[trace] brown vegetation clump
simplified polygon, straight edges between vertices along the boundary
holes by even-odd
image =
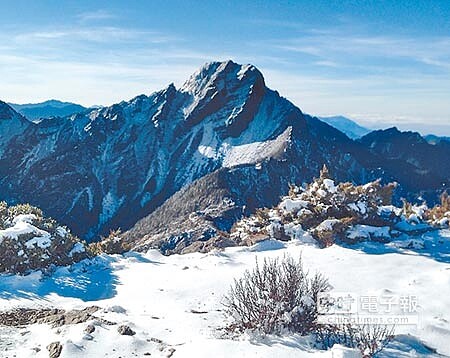
[[[25,274],[35,270],[47,270],[56,266],[65,266],[89,257],[85,243],[70,233],[68,229],[50,218],[44,216],[41,210],[28,204],[9,206],[4,202],[0,202],[0,273],[12,273]]]
[[[93,255],[108,254],[122,254],[130,250],[131,248],[130,244],[121,237],[121,229],[111,230],[109,235],[106,237],[102,237],[99,242],[94,242],[89,244],[89,250]]]
[[[440,204],[437,205],[425,211],[425,218],[428,220],[433,222],[437,224],[448,225],[450,220],[450,197],[446,190],[441,195],[440,200]]]
[[[275,208],[258,210],[255,214],[236,223],[231,231],[230,238],[236,241],[237,245],[252,243],[258,238],[272,238],[284,241],[301,237],[305,233],[311,236],[323,247],[328,247],[338,241],[342,241],[350,243],[366,239],[385,242],[403,230],[407,232],[420,232],[436,227],[448,226],[450,219],[450,199],[446,192],[441,196],[441,204],[429,209],[424,204],[416,205],[404,200],[402,209],[392,205],[392,197],[397,184],[391,183],[384,185],[378,180],[360,186],[349,182],[335,184],[326,166],[320,171],[320,176],[304,187],[290,186],[288,195],[282,198],[280,203]]]

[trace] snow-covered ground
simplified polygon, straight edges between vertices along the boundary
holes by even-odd
[[[130,253],[124,256],[105,256],[75,264],[71,270],[62,268],[43,280],[38,272],[27,276],[0,276],[0,309],[5,310],[14,307],[54,307],[73,309],[96,305],[102,308],[96,316],[118,323],[110,326],[95,321],[96,329],[90,336],[83,332],[89,322],[60,328],[52,328],[46,325],[36,325],[20,328],[0,328],[0,357],[49,357],[45,346],[57,340],[63,344],[62,357],[133,357],[151,353],[152,357],[166,356],[181,357],[357,357],[356,353],[339,348],[329,351],[320,351],[313,348],[308,339],[294,335],[283,337],[257,337],[248,335],[234,340],[224,338],[221,330],[227,323],[221,302],[235,278],[254,266],[255,258],[274,257],[288,253],[295,257],[301,254],[306,267],[313,271],[318,270],[328,277],[335,291],[372,295],[379,295],[388,292],[392,295],[408,294],[418,296],[419,326],[397,326],[396,339],[382,354],[386,357],[450,356],[450,257],[449,252],[450,230],[442,230],[422,235],[423,250],[411,251],[399,245],[385,246],[379,243],[363,244],[349,248],[336,245],[323,249],[296,241],[285,243],[273,240],[265,241],[251,247],[237,247],[218,252],[165,256],[154,250],[144,254]],[[120,336],[116,330],[119,324],[127,324],[137,333],[133,336]],[[425,348],[424,344],[438,351],[433,353]]]

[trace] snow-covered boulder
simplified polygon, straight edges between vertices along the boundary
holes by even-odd
[[[355,225],[346,230],[346,235],[347,239],[355,241],[371,240],[378,241],[387,241],[391,239],[391,231],[389,226],[384,226],[380,227],[367,225]]]

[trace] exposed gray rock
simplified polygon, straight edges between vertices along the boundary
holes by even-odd
[[[166,356],[167,358],[171,358],[174,354],[176,350],[175,348],[170,348],[169,347],[168,352]]]
[[[120,325],[117,330],[120,335],[123,335],[132,336],[136,334],[136,332],[131,329],[128,325]]]
[[[47,350],[49,351],[49,358],[56,358],[60,357],[63,347],[60,342],[53,342],[47,346]]]
[[[197,252],[203,252],[201,253],[209,252],[214,249],[223,249],[229,247],[236,246],[236,243],[227,237],[220,236],[211,238],[206,241],[196,241],[191,244],[182,250],[181,251],[182,254]]]
[[[0,315],[0,325],[9,326],[23,326],[33,324],[48,324],[54,327],[60,327],[66,325],[82,323],[95,318],[94,313],[98,311],[100,308],[96,306],[91,306],[81,310],[74,310],[68,311],[60,309],[45,309],[47,308],[40,309],[18,308],[11,311],[1,312]]]
[[[84,330],[84,332],[88,334],[92,334],[96,329],[94,325],[90,324],[89,325],[88,324]]]

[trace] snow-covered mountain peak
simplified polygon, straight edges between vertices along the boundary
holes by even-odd
[[[239,81],[241,81],[249,79],[254,82],[258,80],[264,82],[261,72],[252,65],[249,64],[243,65],[238,64],[230,60],[222,62],[211,62],[204,65],[191,76],[183,85],[180,89],[181,92],[187,92],[197,96],[213,88],[218,91],[224,90],[224,86],[228,88],[237,86]]]
[[[140,95],[128,101],[124,101],[99,109],[93,109],[85,115],[87,122],[92,124],[86,129],[90,132],[94,122],[99,121],[100,123],[109,122],[106,126],[118,129],[125,123],[131,124],[151,122],[156,129],[163,123],[169,122],[183,131],[205,120],[216,130],[223,132],[224,137],[239,135],[253,118],[267,90],[261,72],[255,67],[249,64],[243,65],[237,64],[232,61],[206,63],[189,78],[179,90],[172,83],[161,90],[148,95]],[[102,131],[106,128],[99,125]]]
[[[114,228],[127,229],[152,212],[183,187],[217,170],[232,170],[243,167],[242,178],[250,175],[258,191],[247,193],[252,184],[241,178],[233,183],[233,188],[240,187],[242,195],[237,195],[236,199],[258,197],[241,202],[242,206],[249,207],[247,201],[272,206],[289,182],[300,182],[312,176],[323,163],[328,163],[338,178],[360,182],[365,178],[391,178],[391,167],[385,168],[378,158],[378,151],[366,144],[363,137],[357,144],[326,124],[305,115],[289,101],[265,86],[263,75],[253,65],[242,65],[228,61],[205,64],[179,90],[172,84],[153,94],[140,96],[106,107],[92,109],[65,117],[32,123],[17,114],[23,121],[0,120],[0,154],[2,158],[0,169],[0,191],[5,199],[15,202],[29,202],[43,208],[50,215],[64,222],[83,238],[94,239]],[[448,178],[447,166],[440,164],[441,179],[430,184],[420,184],[426,189],[441,188]],[[405,181],[403,170],[392,178],[401,183]],[[417,168],[417,176],[430,166],[425,162]],[[268,180],[280,181],[276,191]],[[410,179],[411,184],[423,182],[421,177]],[[388,174],[383,173],[371,168],[384,168]],[[9,113],[10,107],[2,104],[1,108]],[[415,158],[404,155],[410,164]],[[368,154],[368,147],[377,154]],[[417,158],[416,151],[407,150]],[[280,172],[286,179],[281,183]],[[445,155],[446,151],[433,146]]]
[[[206,64],[190,77],[188,81],[181,87],[180,92],[187,96],[183,111],[185,122],[188,126],[196,125],[208,117],[214,123],[214,127],[220,131],[222,137],[237,137],[246,129],[258,110],[259,106],[262,102],[267,90],[262,74],[253,65],[240,65],[230,61],[216,62]]]

